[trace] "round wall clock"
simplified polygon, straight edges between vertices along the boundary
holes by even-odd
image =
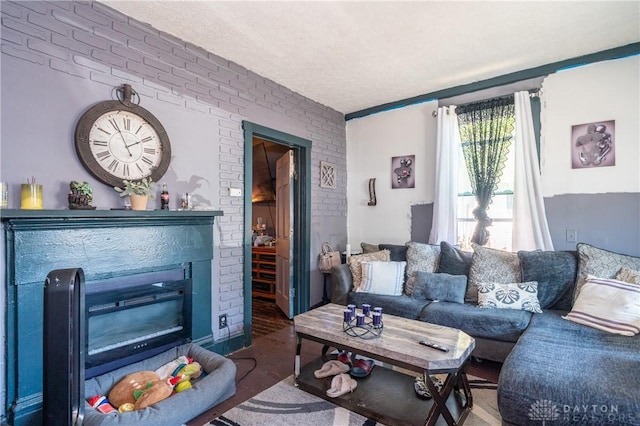
[[[84,167],[99,181],[109,186],[123,187],[123,180],[134,181],[149,178],[156,182],[166,173],[171,159],[171,149],[168,135],[159,120],[150,112],[131,101],[132,95],[137,96],[130,85],[126,84],[117,89],[118,100],[104,101],[89,108],[78,121],[75,134],[75,145],[77,154]]]

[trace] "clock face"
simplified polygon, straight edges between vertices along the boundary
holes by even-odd
[[[171,149],[169,139],[163,126],[155,116],[145,109],[136,105],[124,105],[118,101],[105,101],[90,108],[81,116],[76,127],[75,140],[76,151],[83,166],[99,181],[112,187],[122,187],[123,180],[136,181],[146,177],[157,183],[167,171],[171,157]]]
[[[158,167],[162,158],[162,146],[159,135],[151,125],[141,117],[130,112],[121,110],[105,113],[96,119],[89,132],[89,146],[92,156],[100,166],[114,176],[126,180],[138,180],[151,176],[154,169]]]

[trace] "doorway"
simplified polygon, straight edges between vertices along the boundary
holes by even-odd
[[[285,281],[286,289],[287,315],[291,317],[309,309],[310,209],[310,167],[311,141],[246,121],[243,122],[245,155],[244,238],[244,314],[245,345],[250,346],[253,326],[254,268],[253,260],[256,237],[262,237],[258,243],[258,247],[270,247],[265,243],[271,241],[269,233],[275,234],[278,208],[273,209],[268,204],[273,197],[269,193],[271,187],[275,196],[276,184],[265,181],[276,177],[264,167],[254,173],[254,162],[266,158],[269,168],[271,164],[269,157],[289,157],[291,162],[290,197],[291,204],[287,206],[291,228],[286,242],[288,246],[286,260],[288,265],[283,274],[287,274]],[[262,287],[254,294],[261,294],[271,284],[262,282]],[[261,188],[256,193],[254,203],[254,183]],[[280,252],[278,262],[279,266],[283,257]],[[276,238],[274,245],[281,251]],[[274,223],[273,228],[269,229],[269,223]],[[263,235],[257,235],[257,229]]]

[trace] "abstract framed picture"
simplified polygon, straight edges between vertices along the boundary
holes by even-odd
[[[403,156],[392,157],[392,168],[391,179],[392,189],[409,188],[415,188],[415,155],[407,155]]]
[[[573,169],[598,167],[615,166],[615,120],[607,120],[576,125],[572,126],[571,137],[571,161]]]

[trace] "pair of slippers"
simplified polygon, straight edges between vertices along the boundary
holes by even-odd
[[[326,392],[327,396],[334,398],[338,397],[355,390],[357,386],[357,382],[346,374],[342,373],[337,375],[332,379],[331,386]]]
[[[337,360],[343,363],[348,365],[350,368],[350,374],[352,377],[363,378],[368,376],[375,365],[375,361],[368,359],[354,359],[346,352],[342,352],[337,355]]]
[[[415,377],[414,384],[414,389],[417,395],[425,399],[431,399],[432,396],[425,383],[423,376]],[[439,377],[435,376],[430,376],[430,378],[438,392],[442,389],[443,383]]]

